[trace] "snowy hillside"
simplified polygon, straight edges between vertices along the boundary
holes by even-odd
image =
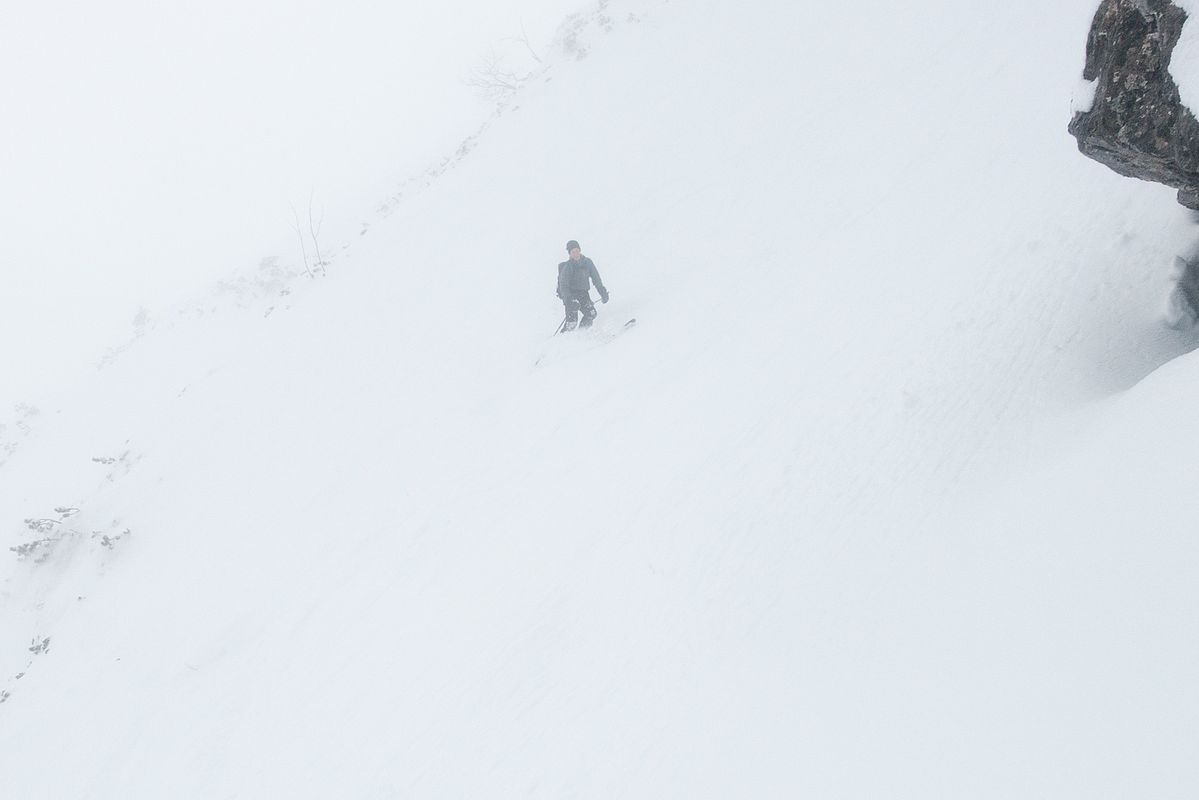
[[[923,0],[915,6],[612,0],[580,9],[545,43],[542,70],[438,169],[385,195],[360,235],[337,239],[327,277],[300,278],[298,252],[149,321],[97,371],[29,403],[0,439],[0,528],[13,548],[0,563],[0,791],[6,797],[1186,797],[1199,790],[1195,506],[1190,484],[1195,335],[1162,326],[1171,259],[1191,246],[1195,227],[1166,188],[1126,180],[1081,157],[1065,131],[1092,3],[971,5]],[[570,237],[596,262],[612,295],[593,331],[550,337],[561,316],[553,281]]]

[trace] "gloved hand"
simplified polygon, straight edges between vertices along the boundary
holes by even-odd
[[[601,299],[602,303],[607,304],[609,300],[609,294],[606,289],[601,291]]]

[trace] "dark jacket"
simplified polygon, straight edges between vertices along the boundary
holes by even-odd
[[[557,291],[559,296],[565,298],[571,295],[588,295],[591,281],[602,296],[607,294],[598,271],[590,258],[583,256],[578,261],[568,260],[559,264],[558,269],[558,280]]]

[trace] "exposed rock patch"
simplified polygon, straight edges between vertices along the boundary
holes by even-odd
[[[1077,138],[1081,152],[1123,175],[1162,183],[1179,189],[1179,202],[1190,208],[1199,210],[1199,124],[1191,110],[1181,104],[1178,88],[1169,70],[1171,56],[1187,19],[1186,12],[1168,0],[1103,0],[1096,12],[1087,41],[1084,79],[1097,82],[1092,109],[1075,114],[1068,131]]]

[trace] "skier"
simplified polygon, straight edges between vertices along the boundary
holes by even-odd
[[[609,299],[609,295],[592,260],[582,255],[579,243],[572,239],[565,245],[570,258],[558,266],[557,296],[562,300],[565,308],[565,321],[562,331],[573,331],[576,327],[589,328],[598,314],[589,294],[590,285],[593,281],[602,301],[605,305]],[[582,322],[578,321],[578,313],[582,311]]]

